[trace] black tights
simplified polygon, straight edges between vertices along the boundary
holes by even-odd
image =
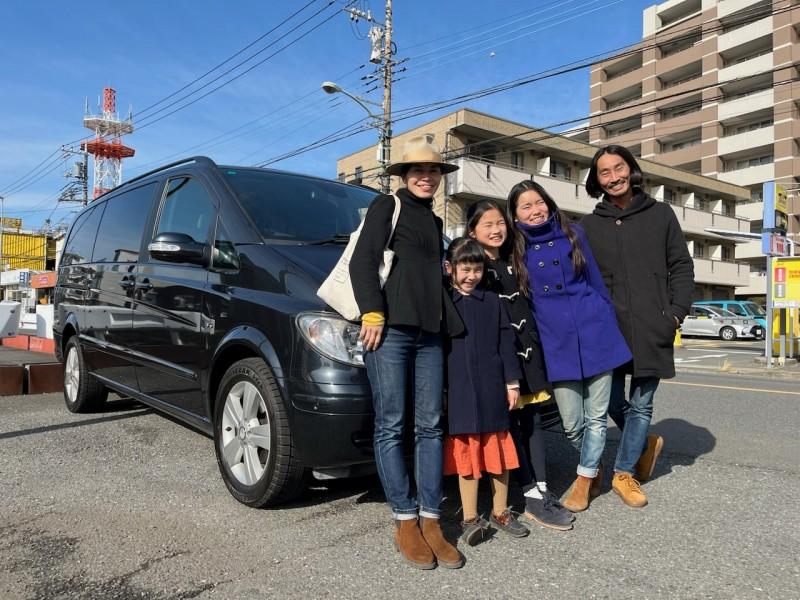
[[[519,468],[513,471],[520,486],[526,492],[539,482],[546,482],[546,472],[545,449],[540,412],[541,404],[529,404],[520,409],[510,411],[511,431],[520,464]]]

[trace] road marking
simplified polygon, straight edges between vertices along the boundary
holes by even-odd
[[[761,355],[763,352],[752,352],[737,350],[726,350],[727,353],[733,353],[751,355]],[[712,352],[716,350],[708,350],[691,348],[687,348],[688,351],[705,352]]]
[[[800,396],[800,392],[781,390],[774,390],[754,388],[748,388],[727,386],[708,384],[704,384],[670,381],[663,381],[660,383],[671,385],[678,385],[698,387],[721,389],[740,391],[746,391],[763,393],[782,394],[795,395]]]

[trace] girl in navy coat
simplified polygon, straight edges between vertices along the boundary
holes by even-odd
[[[618,326],[614,309],[583,231],[564,217],[553,200],[539,184],[526,180],[513,187],[508,197],[508,210],[524,237],[525,244],[515,248],[515,256],[525,262],[529,277],[528,290],[543,349],[547,374],[553,388],[568,440],[580,453],[577,478],[562,500],[564,506],[574,512],[586,510],[590,499],[599,493],[602,475],[599,471],[606,439],[607,417],[613,369],[628,362],[631,354]]]
[[[451,278],[453,302],[465,325],[465,332],[451,339],[448,351],[448,418],[449,432],[444,445],[444,475],[458,474],[463,514],[463,539],[469,546],[478,543],[489,525],[478,513],[478,483],[483,471],[490,473],[493,493],[493,509],[490,520],[495,527],[516,537],[528,536],[529,530],[517,520],[507,506],[509,471],[519,466],[513,441],[509,433],[509,411],[514,407],[519,395],[519,380],[522,375],[515,352],[515,339],[506,309],[496,295],[479,287],[485,267],[484,251],[476,241],[465,237],[453,241],[448,249],[445,267]]]
[[[513,248],[516,243],[524,243],[523,236],[507,223],[504,209],[494,200],[486,199],[470,205],[466,211],[467,234],[478,242],[484,250],[487,260],[486,287],[496,293],[508,310],[517,343],[517,353],[522,369],[520,396],[514,409],[510,414],[510,430],[515,443],[520,466],[514,473],[525,497],[525,517],[547,527],[559,530],[571,530],[574,515],[563,507],[547,485],[544,433],[542,426],[542,410],[552,411],[551,386],[547,380],[538,329],[532,315],[528,295],[527,269],[522,261],[513,262]]]

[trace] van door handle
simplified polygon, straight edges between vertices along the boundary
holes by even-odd
[[[122,278],[119,284],[122,287],[126,289],[133,287],[135,285],[135,281],[134,278],[125,276],[127,277]]]
[[[146,292],[152,290],[154,286],[151,284],[149,278],[145,278],[137,285],[138,289],[143,290]]]

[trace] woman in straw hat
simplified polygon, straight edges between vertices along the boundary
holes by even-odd
[[[368,210],[360,237],[350,263],[350,273],[356,301],[362,314],[361,338],[365,352],[365,362],[372,389],[375,414],[374,450],[378,473],[395,521],[395,544],[405,560],[415,568],[430,569],[438,565],[449,568],[462,567],[463,559],[457,550],[443,537],[439,522],[442,493],[442,458],[443,332],[457,334],[464,328],[443,286],[442,267],[442,221],[432,210],[433,199],[444,174],[457,170],[457,166],[445,163],[430,134],[410,139],[405,145],[402,159],[388,167],[387,172],[402,179],[405,186],[395,192],[402,206],[390,246],[396,252],[393,267],[383,290],[380,285],[378,271],[390,234],[395,202],[391,195],[378,196]],[[414,397],[413,424],[415,435],[414,470],[416,493],[412,491],[403,444],[403,431],[411,421],[406,412],[407,396]]]

